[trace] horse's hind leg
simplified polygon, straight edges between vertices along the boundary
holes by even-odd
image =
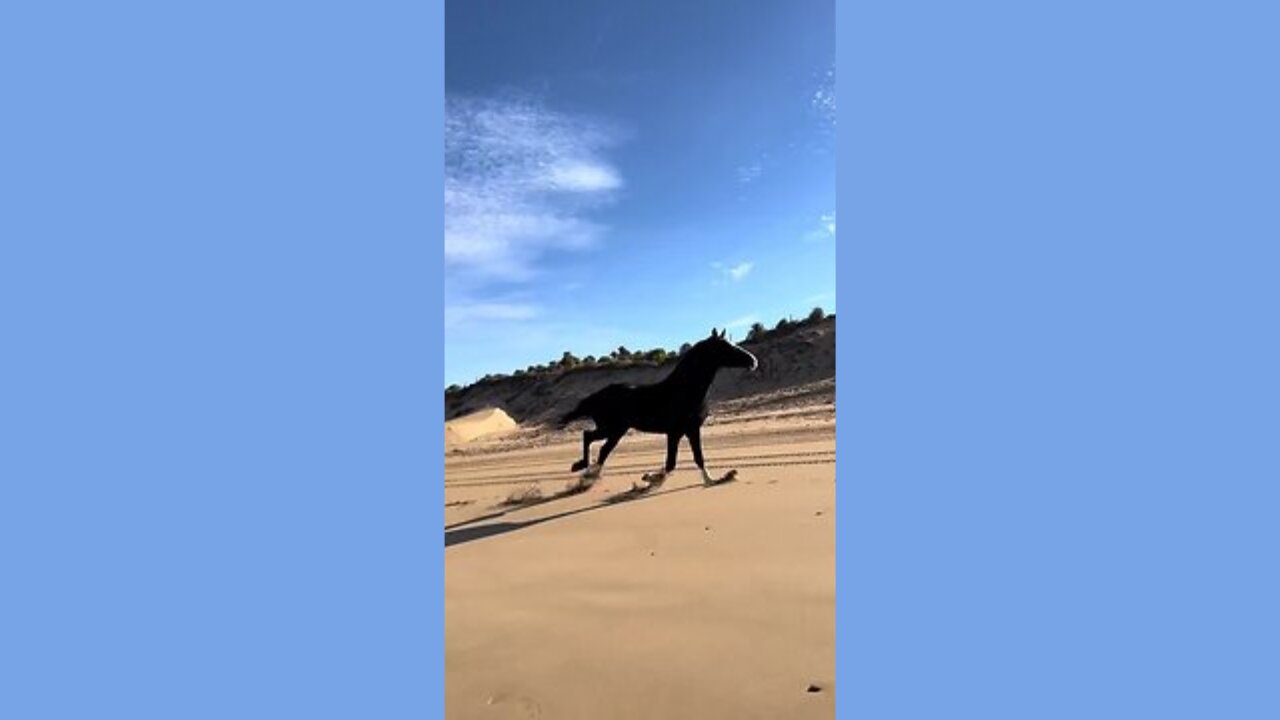
[[[609,435],[601,448],[595,465],[589,467],[586,472],[586,476],[590,478],[596,478],[600,476],[603,466],[609,455],[616,446],[625,432],[619,434]]]
[[[584,431],[583,436],[583,456],[571,466],[571,472],[578,472],[587,468],[589,464],[590,450],[591,443],[604,438],[605,434],[598,429]]]

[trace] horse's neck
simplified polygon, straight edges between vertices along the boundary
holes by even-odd
[[[717,370],[715,366],[698,362],[695,357],[686,357],[680,361],[663,382],[670,387],[679,387],[682,393],[700,398],[705,397],[715,377]]]

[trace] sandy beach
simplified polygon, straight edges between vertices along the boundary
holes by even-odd
[[[824,405],[718,419],[703,431],[709,467],[715,476],[736,468],[737,481],[705,488],[684,444],[678,470],[659,488],[637,493],[641,474],[662,464],[664,442],[662,437],[630,434],[610,459],[602,479],[582,493],[564,494],[574,477],[567,468],[582,452],[575,434],[510,433],[468,444],[446,456],[446,717],[456,720],[475,718],[834,718],[835,548],[834,408]]]

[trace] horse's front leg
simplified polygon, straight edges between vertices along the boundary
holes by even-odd
[[[693,428],[688,434],[695,461],[702,474],[704,485],[713,485],[732,481],[736,478],[737,470],[730,470],[725,475],[718,479],[713,478],[706,469],[701,445],[700,428]]]
[[[687,432],[695,463],[701,472],[705,484],[711,484],[714,482],[706,469],[700,435],[700,427],[696,427]]]
[[[667,451],[665,464],[662,470],[651,473],[647,473],[641,478],[652,486],[662,483],[671,472],[675,470],[679,443],[681,438],[681,433],[676,432],[667,434]]]

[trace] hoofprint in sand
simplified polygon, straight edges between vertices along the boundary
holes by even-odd
[[[640,478],[660,467],[666,446],[663,437],[633,434],[622,441],[599,480],[577,486],[567,468],[580,453],[580,443],[570,434],[555,438],[510,437],[446,459],[446,717],[458,720],[473,718],[830,718],[834,716],[835,529],[834,418],[829,406],[802,411],[748,416],[708,426],[703,435],[710,471],[716,478],[736,468],[736,482],[707,487],[682,445],[679,468],[654,488]]]

